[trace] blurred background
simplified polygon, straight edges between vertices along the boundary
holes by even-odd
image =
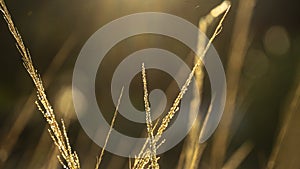
[[[224,23],[223,30],[213,43],[221,58],[226,72],[228,91],[225,111],[220,125],[215,133],[206,143],[197,145],[192,140],[198,140],[197,133],[195,137],[192,132],[174,148],[160,155],[160,164],[162,169],[181,168],[215,169],[226,168],[255,169],[267,168],[290,169],[300,168],[300,116],[299,112],[300,86],[299,82],[300,68],[300,16],[299,9],[300,1],[266,0],[231,0],[232,7]],[[211,10],[222,2],[218,0],[213,1],[205,0],[121,0],[117,1],[111,0],[34,0],[18,1],[10,0],[6,3],[25,43],[30,50],[33,61],[44,81],[47,93],[58,118],[64,118],[73,149],[78,153],[83,168],[94,168],[97,156],[102,149],[90,140],[82,129],[75,114],[72,99],[72,73],[76,59],[83,45],[94,32],[114,19],[133,13],[150,11],[170,13],[181,17],[198,26],[200,20],[209,14]],[[17,168],[61,168],[56,158],[57,152],[47,131],[47,125],[42,115],[35,107],[36,93],[31,80],[23,66],[20,56],[3,18],[0,22],[0,49],[1,53],[0,64],[0,168],[6,169]],[[99,68],[96,83],[97,100],[109,123],[115,106],[108,93],[113,72],[119,63],[132,52],[151,47],[158,47],[171,51],[187,62],[192,68],[193,60],[189,57],[190,49],[178,41],[167,37],[152,35],[141,35],[126,39],[116,45],[110,52]],[[172,78],[156,70],[148,70],[149,89],[161,88],[165,90],[172,83]],[[128,159],[106,152],[100,168],[119,169],[128,168]],[[138,137],[145,126],[127,121],[121,117],[117,119],[115,128],[124,133]],[[142,84],[137,76],[129,87],[141,92],[132,95],[132,102],[139,109],[143,110]],[[205,73],[203,81],[203,100],[204,110],[207,109],[207,102],[210,98],[210,86]],[[220,18],[214,19],[205,32],[210,38]],[[168,99],[173,100],[180,89],[176,86],[171,89],[173,94]],[[125,133],[135,128],[136,132]],[[192,158],[197,158],[196,163]],[[195,165],[191,166],[192,160]]]

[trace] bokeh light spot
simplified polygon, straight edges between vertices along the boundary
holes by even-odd
[[[290,39],[288,33],[285,28],[284,28],[280,26],[271,26],[267,31],[264,36],[264,46],[267,52],[269,52],[269,53],[277,56],[281,56],[285,54],[289,51],[290,45]]]

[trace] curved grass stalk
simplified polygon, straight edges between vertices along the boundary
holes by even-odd
[[[237,12],[236,19],[233,30],[230,52],[228,57],[227,76],[227,99],[222,119],[217,130],[213,141],[211,157],[211,166],[213,169],[217,169],[221,168],[225,158],[225,156],[230,139],[230,128],[234,115],[234,110],[236,106],[236,101],[238,94],[238,84],[240,80],[240,76],[245,54],[248,48],[248,39],[251,20],[254,6],[255,6],[256,2],[255,0],[247,0],[243,1],[239,1],[239,6]]]
[[[201,138],[201,133],[206,127],[205,123],[201,125],[201,120],[204,117],[200,117],[193,125],[184,143],[177,167],[177,169],[192,169],[197,168],[203,152],[206,147],[206,144],[199,144],[198,138]],[[217,18],[227,10],[231,3],[228,1],[224,1],[218,5],[210,11],[207,15],[200,19],[198,26],[203,33],[207,33],[208,29],[216,18]],[[193,88],[194,92],[194,97],[190,104],[192,112],[199,108],[197,107],[201,102],[201,95],[196,95],[198,90],[200,94],[201,92],[203,84],[204,73],[203,70],[203,65],[200,65],[195,72],[195,80],[198,85]],[[199,53],[204,49],[206,40],[203,36],[199,36],[197,44],[197,53]],[[197,63],[198,59],[195,55],[194,57],[195,58],[194,62]],[[190,119],[190,123],[194,121],[194,119]],[[209,111],[206,117],[209,117]],[[192,55],[194,53],[189,53]]]
[[[78,156],[76,152],[72,150],[63,120],[61,120],[61,127],[56,120],[55,114],[50,103],[47,98],[42,80],[36,69],[33,64],[29,50],[25,46],[21,36],[16,28],[9,12],[4,1],[5,0],[0,0],[0,9],[7,24],[10,32],[13,36],[16,42],[16,46],[20,53],[22,57],[23,64],[25,68],[30,76],[37,90],[38,101],[35,102],[38,108],[42,113],[44,117],[49,125],[50,129],[48,130],[52,139],[54,143],[57,147],[60,153],[60,154],[57,158],[64,168],[76,169],[80,169],[80,164]],[[64,160],[63,162],[62,157]]]
[[[201,64],[202,63],[201,61],[205,56],[212,43],[219,33],[221,32],[222,28],[222,24],[225,18],[229,11],[230,7],[230,5],[226,10],[218,25],[209,41],[203,51],[193,68],[186,81],[182,87],[177,97],[173,103],[173,104],[166,116],[164,117],[160,126],[158,129],[156,136],[156,139],[159,140],[164,132],[168,126],[171,120],[179,109],[178,105],[186,92],[197,69]]]

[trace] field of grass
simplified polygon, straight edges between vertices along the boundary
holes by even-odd
[[[278,0],[208,1],[161,0],[135,1],[122,0],[118,1],[107,0],[97,1],[91,0],[81,1],[77,0],[71,1],[65,0],[18,2],[0,0],[3,19],[0,23],[1,76],[0,91],[0,168],[6,169],[15,168],[67,168],[71,169],[86,168],[139,169],[144,168],[185,169],[300,169],[300,132],[299,117],[300,96],[299,61],[300,49],[300,13],[296,11],[300,3]],[[137,157],[126,158],[118,156],[106,151],[93,142],[87,135],[78,122],[72,99],[72,75],[76,59],[83,45],[94,32],[112,20],[133,13],[150,11],[170,13],[190,21],[211,39],[206,45],[202,39],[198,39],[198,49],[205,56],[207,47],[213,45],[217,50],[224,67],[227,81],[227,96],[224,113],[217,129],[205,143],[198,143],[206,124],[205,117],[210,115],[210,104],[211,95],[209,78],[205,68],[187,46],[172,38],[150,34],[134,36],[123,40],[110,50],[98,69],[95,92],[99,106],[111,128],[106,134],[106,142],[110,141],[110,133],[113,128],[126,135],[148,138],[145,147]],[[120,94],[118,105],[113,104],[110,92],[111,78],[118,64],[131,53],[146,48],[161,48],[173,52],[191,67],[191,73],[183,77],[186,81],[184,86],[175,86],[173,78],[157,70],[147,69],[147,61],[141,67],[141,72],[132,81],[129,88],[133,93],[130,97],[132,104],[138,109],[145,110],[146,124],[139,124],[130,121],[118,114],[118,108],[122,101],[123,88]],[[200,111],[199,116],[187,136],[175,147],[162,154],[156,154],[159,147],[171,140],[161,138],[162,134],[176,120],[178,108],[186,90],[199,91],[201,99],[191,101],[191,107],[194,102],[201,101],[201,106],[189,111]],[[150,92],[158,88],[163,90],[168,98],[165,112],[156,121],[151,119],[151,103],[149,99]],[[193,76],[200,86],[196,88],[189,86],[190,81]],[[82,99],[82,104],[89,101]]]

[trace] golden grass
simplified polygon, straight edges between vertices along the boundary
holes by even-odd
[[[102,148],[101,152],[98,158],[97,157],[97,161],[96,164],[95,169],[98,169],[101,163],[104,153],[106,147],[109,140],[110,135],[112,131],[115,121],[115,120],[117,116],[118,111],[122,96],[123,95],[124,87],[122,87],[120,95],[118,99],[117,106],[116,106],[114,114],[112,120],[110,124],[110,128],[106,137],[104,145]]]
[[[18,114],[14,122],[8,132],[8,133],[5,138],[2,139],[2,144],[0,152],[1,151],[2,151],[6,152],[7,156],[7,157],[11,155],[13,147],[15,146],[21,134],[29,120],[32,116],[36,106],[35,104],[31,104],[35,101],[36,97],[36,92],[35,90],[31,92],[31,93],[27,98],[25,102],[21,107],[21,109]],[[60,49],[51,62],[49,66],[45,72],[43,76],[44,86],[46,90],[49,86],[50,83],[53,82],[54,76],[53,76],[61,67],[65,60],[66,60],[69,53],[72,49],[76,43],[76,34],[72,33],[65,42]],[[4,164],[8,158],[4,159],[1,159]],[[48,135],[47,127],[44,131],[45,131],[47,135],[43,137],[45,137]],[[39,157],[39,153],[34,156]],[[30,164],[34,164],[33,160]],[[42,146],[44,145],[40,144],[38,144]]]
[[[197,69],[201,64],[202,63],[201,61],[205,56],[209,48],[214,40],[221,31],[222,29],[222,24],[230,8],[230,5],[225,12],[225,13],[221,19],[214,32],[212,36],[209,40],[208,43],[199,57],[200,57],[192,69],[191,73],[189,74],[187,79],[181,89],[172,106],[166,116],[163,118],[162,123],[159,128],[156,135],[156,139],[160,139],[160,138],[162,134],[166,129],[167,128],[169,123],[174,116],[176,112],[177,112],[179,108],[178,106],[180,102],[187,90],[195,73]]]
[[[228,146],[229,138],[230,127],[234,116],[234,111],[236,107],[235,103],[238,95],[238,88],[244,59],[248,46],[249,28],[252,16],[253,9],[255,5],[255,0],[246,0],[242,1],[239,1],[239,5],[233,30],[231,45],[228,64],[226,73],[227,83],[227,95],[226,104],[222,119],[218,128],[216,132],[213,144],[211,156],[211,166],[215,169],[219,169],[223,164],[227,147]]]
[[[290,95],[288,100],[284,109],[285,116],[284,116],[282,124],[280,126],[278,134],[275,140],[275,142],[270,156],[267,164],[266,169],[274,169],[280,160],[281,159],[278,159],[280,154],[280,150],[284,147],[284,141],[287,137],[287,133],[290,127],[292,122],[291,122],[295,116],[298,111],[299,113],[300,95],[300,89],[299,76],[297,77],[296,75],[295,84],[295,89],[291,91],[289,95]]]
[[[192,169],[197,168],[203,152],[206,146],[206,143],[200,144],[197,138],[201,138],[201,133],[205,128],[205,123],[201,125],[201,120],[198,120],[204,117],[200,117],[193,125],[193,126],[189,133],[182,149],[182,153],[180,155],[179,162],[176,169]],[[198,24],[199,30],[206,34],[208,29],[215,19],[225,12],[231,3],[228,1],[224,1],[218,5],[214,8],[205,16],[201,18]],[[198,105],[201,101],[201,94],[203,83],[204,74],[203,69],[203,65],[199,65],[198,69],[196,69],[194,77],[197,84],[197,86],[194,86],[194,97],[190,104],[191,106],[191,111],[199,110]],[[198,38],[197,53],[201,53],[205,46],[205,37],[199,36]],[[194,59],[195,65],[198,61],[198,57],[194,55],[195,61]],[[194,121],[194,119],[190,119],[190,123]],[[208,112],[206,117],[208,117],[210,112]],[[199,95],[196,94],[199,93]]]
[[[135,162],[133,168],[135,169],[139,169],[143,168],[150,162],[152,162],[150,166],[147,167],[152,168],[156,168],[158,167],[156,154],[154,154],[156,150],[152,148],[156,146],[156,144],[160,139],[163,133],[167,128],[170,122],[179,108],[178,106],[180,102],[187,90],[196,71],[199,66],[201,66],[201,60],[206,54],[209,48],[213,41],[220,32],[221,32],[222,28],[222,24],[225,18],[229,11],[230,7],[230,5],[228,5],[225,12],[213,34],[209,41],[202,52],[199,60],[198,58],[193,68],[186,81],[182,87],[172,106],[167,114],[163,119],[160,126],[159,127],[155,136],[154,138],[153,131],[150,113],[150,109],[148,99],[148,95],[146,75],[144,64],[142,66],[142,73],[144,88],[144,98],[146,114],[147,127],[148,137],[147,141],[142,149]],[[148,149],[144,152],[145,147],[147,143],[150,139],[150,150]],[[192,161],[196,161],[197,156],[195,155],[194,155]],[[198,154],[198,151],[195,152]]]
[[[55,114],[45,92],[44,85],[39,74],[33,64],[29,51],[24,44],[22,38],[14,24],[12,19],[3,0],[0,0],[1,7],[1,11],[7,23],[8,27],[16,42],[16,45],[22,57],[23,63],[24,66],[31,78],[37,90],[38,101],[36,101],[36,105],[43,115],[50,127],[49,131],[50,135],[60,154],[57,157],[59,161],[64,168],[77,169],[81,168],[78,156],[76,152],[72,150],[66,130],[66,128],[63,120],[61,118],[61,127],[56,120]],[[224,6],[229,1],[226,1],[213,10],[211,12],[206,19],[205,25],[206,24],[210,23],[212,19],[225,12],[212,36],[203,50],[200,56],[200,59],[196,59],[195,64],[185,83],[182,87],[172,106],[166,116],[162,120],[161,124],[159,126],[156,134],[153,133],[159,121],[153,126],[151,118],[150,105],[149,106],[146,72],[144,64],[142,66],[142,75],[144,88],[144,99],[146,115],[147,129],[148,138],[140,153],[137,157],[132,168],[136,168],[140,169],[145,167],[159,169],[158,158],[155,151],[166,141],[162,139],[161,143],[157,144],[161,138],[163,133],[167,128],[170,122],[178,110],[179,109],[178,105],[186,92],[194,75],[197,74],[199,67],[201,67],[201,60],[206,54],[213,41],[222,30],[222,24],[230,8],[230,5]],[[105,148],[109,140],[110,134],[114,125],[123,91],[122,89],[114,115],[112,120],[110,129],[107,135],[104,146],[97,160],[96,167],[94,168],[98,169],[102,160]],[[191,167],[195,169],[199,157],[197,156],[200,151],[199,147],[194,150],[191,161]],[[150,148],[147,148],[148,142]]]
[[[59,150],[61,156],[56,156],[64,168],[76,169],[80,168],[80,164],[79,159],[75,151],[73,152],[71,147],[69,141],[66,130],[63,120],[61,120],[61,128],[56,120],[54,112],[50,103],[48,100],[45,92],[43,83],[32,62],[29,51],[25,46],[21,36],[18,31],[13,22],[9,12],[4,1],[2,0],[0,2],[1,7],[0,9],[7,23],[9,30],[13,36],[16,42],[16,45],[22,57],[23,63],[24,66],[31,78],[37,90],[38,101],[35,102],[37,106],[42,113],[44,117],[49,125],[50,129],[48,130],[51,137],[54,143]],[[60,158],[63,157],[64,161]]]
[[[210,168],[215,168],[232,169],[237,168],[251,152],[254,146],[252,142],[246,141],[225,161],[228,146],[233,132],[230,129],[234,115],[234,109],[236,109],[236,104],[235,100],[239,97],[239,89],[237,84],[240,80],[240,75],[243,64],[244,57],[249,44],[249,23],[250,25],[255,0],[239,1],[236,22],[233,28],[233,32],[228,64],[227,68],[228,92],[228,97],[225,112],[220,125],[211,145],[212,149],[208,155],[210,155]],[[18,31],[15,26],[4,1],[0,0],[0,9],[7,23],[8,27],[16,42],[16,45],[22,57],[23,63],[25,68],[32,79],[37,90],[38,100],[36,104],[46,120],[50,127],[49,132],[54,144],[58,148],[53,152],[60,153],[58,157],[52,155],[48,160],[53,161],[55,157],[65,168],[75,169],[80,168],[79,159],[75,151],[72,150],[68,137],[66,127],[69,123],[62,120],[60,125],[56,120],[55,113],[50,103],[47,98],[45,91],[46,85],[42,81],[32,62],[29,51],[26,47]],[[191,79],[194,76],[197,82],[202,86],[203,74],[203,66],[196,56],[194,66],[191,73],[188,77],[186,83],[182,87],[169,112],[163,119],[161,125],[158,119],[154,125],[151,118],[151,111],[148,98],[147,80],[145,66],[142,64],[142,70],[144,90],[145,116],[147,124],[147,130],[148,138],[140,152],[136,157],[133,164],[129,163],[129,168],[139,169],[144,168],[159,168],[159,158],[156,152],[165,141],[164,139],[159,143],[163,133],[166,129],[179,108],[179,103],[188,89]],[[193,169],[197,168],[202,154],[207,144],[199,144],[198,139],[201,135],[201,127],[205,129],[205,120],[203,124],[198,123],[191,131],[185,142],[179,161],[177,168]],[[282,123],[266,168],[271,169],[276,168],[284,141],[292,119],[297,111],[297,107],[299,107],[299,85],[294,93],[292,90],[292,97],[287,104],[285,111],[286,115]],[[222,23],[228,11],[229,1],[224,1],[206,16],[201,19],[198,26],[204,33],[215,19],[226,11],[212,37],[206,47],[203,39],[198,39],[198,50],[203,51],[201,58],[205,56],[206,51],[211,43],[220,32]],[[25,106],[27,110],[23,109],[9,133],[6,139],[4,139],[5,146],[5,150],[9,155],[12,149],[17,142],[17,138],[26,124],[30,117],[30,113],[25,113],[34,111],[34,93],[27,100]],[[123,88],[112,120],[110,129],[105,140],[105,145],[99,154],[95,168],[99,169],[111,131],[114,125],[123,90]],[[51,169],[51,164],[43,166]],[[200,90],[196,88],[192,90]]]
[[[235,169],[239,167],[240,165],[249,154],[252,150],[254,148],[254,144],[250,141],[247,141],[241,145],[233,154],[226,162],[223,166],[222,169]]]
[[[144,100],[146,116],[147,129],[148,137],[150,140],[150,145],[151,159],[150,157],[151,164],[151,168],[154,169],[159,169],[158,160],[158,159],[156,156],[156,151],[157,149],[156,144],[157,142],[155,138],[154,138],[152,121],[148,97],[148,92],[147,85],[146,72],[145,67],[143,62],[142,67],[142,74],[143,84],[144,96]]]

